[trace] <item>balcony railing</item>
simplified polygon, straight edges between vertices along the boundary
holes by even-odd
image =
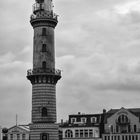
[[[27,76],[35,75],[40,74],[45,74],[54,75],[61,76],[61,70],[55,69],[49,69],[45,68],[47,69],[39,68],[37,69],[29,69],[27,72]]]

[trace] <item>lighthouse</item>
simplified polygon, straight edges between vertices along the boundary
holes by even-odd
[[[32,111],[31,116],[32,120],[30,124],[30,140],[58,140],[58,126],[56,123],[57,114],[56,113],[56,85],[58,81],[61,77],[61,71],[56,69],[55,66],[55,49],[54,34],[54,30],[58,22],[57,17],[57,16],[53,11],[53,9],[52,0],[36,0],[34,5],[33,6],[33,12],[30,19],[30,22],[32,26],[34,31],[33,44],[33,68],[27,71],[27,77],[30,81],[32,85]]]

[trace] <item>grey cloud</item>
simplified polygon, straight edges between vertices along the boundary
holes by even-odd
[[[128,13],[123,15],[123,14],[118,16],[120,16],[120,23],[125,26],[131,26],[129,25],[133,26],[137,25],[140,21],[140,12],[138,11],[131,11]]]
[[[139,49],[138,47],[140,43],[138,39],[139,35],[138,30],[133,31],[134,27],[130,30],[129,26],[123,26],[117,21],[125,20],[117,16],[109,16],[106,18],[101,17],[96,13],[104,9],[108,10],[117,4],[127,2],[127,0],[85,0],[74,0],[68,1],[64,0],[54,1],[57,14],[60,14],[59,23],[56,29],[56,53],[57,57],[56,62],[57,67],[63,70],[62,75],[62,79],[58,82],[57,87],[58,116],[59,120],[71,113],[74,113],[80,111],[90,113],[97,112],[103,108],[115,107],[118,105],[127,106],[133,98],[132,105],[137,105],[139,104],[134,102],[139,98],[139,66],[138,62],[139,56]],[[31,100],[31,84],[26,78],[26,70],[31,67],[32,57],[32,41],[33,31],[29,21],[30,14],[32,14],[31,7],[35,0],[30,1],[26,0],[23,2],[15,0],[7,1],[0,1],[0,15],[2,19],[2,27],[0,27],[0,39],[1,43],[0,62],[1,66],[0,73],[0,82],[2,83],[0,87],[1,99],[0,105],[6,107],[0,109],[1,120],[4,125],[13,125],[13,121],[16,113],[18,113],[20,122],[26,123],[30,122]],[[138,16],[137,13],[133,13],[133,15],[129,15],[132,21],[136,21],[135,25],[139,26],[137,20]],[[136,65],[129,65],[130,59]],[[126,100],[126,94],[130,94]],[[132,93],[137,96],[132,97]],[[8,114],[12,112],[11,117]],[[75,104],[75,108],[71,106]],[[112,17],[116,17],[113,20]]]

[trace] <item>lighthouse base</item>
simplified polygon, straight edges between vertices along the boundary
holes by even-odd
[[[47,123],[37,123],[33,124],[30,124],[30,140],[57,140],[59,139],[58,134],[58,125],[53,123],[51,124],[52,123],[47,124],[49,123],[45,124]]]

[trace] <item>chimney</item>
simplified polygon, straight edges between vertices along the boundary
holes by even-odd
[[[61,119],[61,124],[63,124],[63,119]]]
[[[106,109],[103,109],[103,114],[107,113],[106,112]]]

